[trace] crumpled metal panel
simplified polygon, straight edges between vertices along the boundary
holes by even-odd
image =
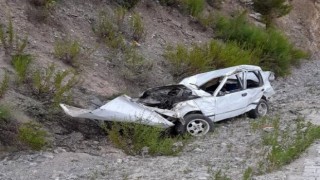
[[[86,118],[100,120],[108,121],[129,122],[134,122],[153,126],[157,126],[167,128],[174,125],[174,124],[163,117],[154,111],[143,105],[133,102],[131,98],[125,95],[117,98],[111,101],[99,108],[94,110],[90,110],[82,109],[70,106],[64,104],[60,104],[65,113],[73,117],[82,118]]]

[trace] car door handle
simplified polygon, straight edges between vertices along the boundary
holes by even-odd
[[[263,92],[265,89],[262,89]]]
[[[243,93],[242,96],[243,97],[247,96],[247,93]]]

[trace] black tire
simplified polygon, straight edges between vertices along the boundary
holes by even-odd
[[[177,122],[175,129],[178,134],[182,134],[187,133],[193,136],[203,136],[207,134],[209,132],[213,131],[213,125],[214,127],[212,120],[205,116],[201,114],[189,114],[184,117],[185,122],[184,126],[181,122]]]
[[[248,117],[253,118],[257,118],[265,116],[268,113],[269,109],[269,105],[267,101],[263,99],[261,99],[257,105],[257,107],[256,108],[251,110],[247,113]],[[261,109],[262,108],[264,109]]]

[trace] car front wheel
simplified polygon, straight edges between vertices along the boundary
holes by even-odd
[[[267,101],[263,99],[261,99],[254,110],[253,108],[252,110],[248,112],[248,116],[251,118],[257,118],[265,116],[268,112],[269,110],[269,106]]]
[[[176,124],[176,131],[180,134],[188,133],[189,134],[193,136],[203,136],[207,134],[209,132],[213,130],[213,122],[207,117],[203,115],[199,114],[189,114],[191,115],[186,115],[184,119],[185,120],[185,124],[184,125],[181,123]]]

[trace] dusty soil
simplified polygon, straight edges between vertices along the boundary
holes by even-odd
[[[189,142],[178,156],[172,157],[129,156],[112,146],[104,134],[94,122],[87,120],[77,120],[68,118],[61,113],[49,114],[44,104],[29,96],[22,90],[11,88],[1,102],[11,104],[18,113],[22,120],[34,119],[42,123],[50,133],[52,137],[52,147],[44,151],[38,152],[26,151],[1,153],[2,157],[0,164],[0,179],[133,179],[212,179],[215,172],[220,170],[233,179],[241,179],[243,173],[248,166],[255,167],[263,159],[259,133],[252,131],[250,124],[254,120],[244,117],[240,117],[219,123],[214,133],[202,138],[196,138]],[[28,34],[29,39],[27,52],[36,55],[32,67],[44,67],[54,61],[61,70],[69,67],[53,57],[53,48],[55,39],[60,38],[71,37],[79,40],[85,49],[96,49],[93,55],[82,60],[81,75],[84,80],[83,84],[74,91],[76,102],[79,106],[94,108],[104,103],[107,97],[115,93],[123,92],[135,94],[145,88],[174,82],[168,71],[168,66],[162,55],[167,44],[203,42],[209,40],[213,32],[205,31],[194,22],[191,17],[182,14],[175,9],[160,6],[155,2],[142,1],[134,10],[142,15],[146,31],[146,36],[138,50],[147,58],[155,64],[147,82],[142,85],[124,80],[113,63],[114,60],[122,60],[113,55],[112,51],[98,41],[92,30],[92,25],[96,20],[99,11],[103,9],[109,11],[114,7],[113,1],[102,0],[88,1],[82,0],[78,1],[72,0],[58,3],[47,23],[39,23],[28,20],[26,13],[28,5],[26,1],[18,2],[14,0],[1,0],[0,5],[0,22],[7,22],[9,13],[12,17],[17,33],[21,36]],[[277,93],[271,103],[271,116],[280,115],[282,121],[289,121],[299,116],[305,116],[307,120],[319,125],[320,88],[319,71],[320,61],[316,61],[304,62],[300,68],[295,68],[291,76],[279,79],[273,83]],[[297,11],[287,17],[280,20],[280,24],[298,45],[306,47],[314,52],[318,46],[317,39],[318,26],[312,24],[317,21],[317,11],[313,9],[310,13],[304,16]],[[319,157],[314,151],[318,146],[314,145],[299,160],[277,172],[260,177],[262,179],[285,179],[292,171],[298,175],[303,175],[304,159]],[[230,13],[238,8],[242,8],[241,4],[226,0],[222,6],[227,8],[226,13]],[[14,70],[0,57],[0,76],[7,70],[13,76]],[[306,24],[294,20],[299,14],[299,19],[310,17]],[[298,1],[294,1],[297,7],[302,7]],[[305,29],[309,25],[313,28]],[[302,12],[308,12],[307,8]],[[313,3],[308,1],[309,6]]]

